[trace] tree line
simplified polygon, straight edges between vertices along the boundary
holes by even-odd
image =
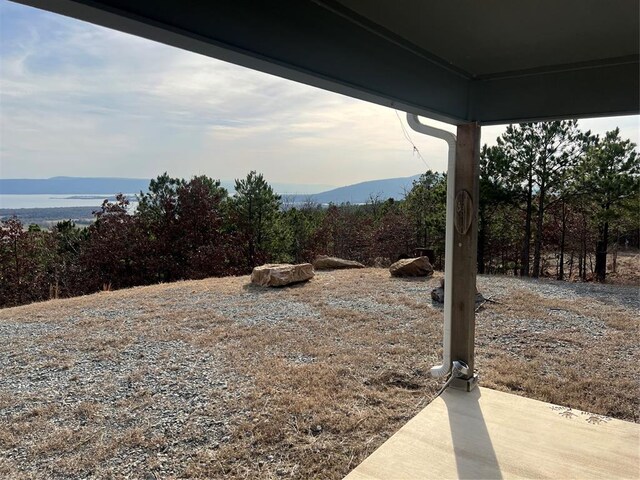
[[[16,217],[0,222],[0,307],[12,306],[52,298],[76,296],[99,291],[187,279],[246,274],[255,266],[268,262],[308,262],[321,253],[360,261],[368,265],[385,266],[401,257],[414,256],[417,247],[432,250],[436,268],[443,268],[446,200],[446,174],[429,171],[421,176],[400,201],[372,196],[365,205],[331,205],[323,207],[310,201],[300,204],[289,204],[274,192],[262,175],[254,171],[235,182],[235,193],[231,196],[218,181],[203,175],[181,180],[164,174],[151,181],[147,192],[139,194],[137,210],[131,210],[128,199],[120,193],[114,202],[104,201],[89,228],[79,228],[71,221],[60,222],[48,231],[33,225],[25,227]],[[638,246],[640,201],[638,156],[635,145],[614,130],[601,137],[580,131],[575,120],[509,126],[495,146],[482,148],[481,163],[478,248],[478,272],[605,281],[607,269],[607,253],[621,245]]]

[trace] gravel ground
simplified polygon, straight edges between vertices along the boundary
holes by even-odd
[[[430,290],[438,284],[440,276],[427,280],[390,278],[384,269],[321,272],[309,283],[283,289],[262,289],[248,285],[248,276],[145,287],[0,310],[0,476],[7,478],[318,478],[340,478],[418,410],[419,400],[434,393],[440,385],[426,374],[439,355],[442,308],[430,301]],[[572,283],[480,275],[477,287],[489,301],[477,314],[477,363],[487,386],[637,422],[637,379],[619,369],[621,362],[639,363],[638,316],[640,300],[638,287]],[[531,379],[521,379],[502,369],[507,358],[515,370],[525,367],[534,373]],[[573,374],[567,371],[586,353],[591,363]],[[586,376],[588,382],[561,396],[558,391]],[[628,390],[622,398],[615,390]]]
[[[547,279],[532,279],[485,275],[479,275],[478,280],[478,288],[486,295],[495,295],[508,296],[510,291],[517,289],[526,289],[544,298],[573,300],[579,302],[598,302],[610,305],[619,306],[640,311],[640,290],[638,286],[628,285],[617,285],[593,283],[571,282],[564,282]]]

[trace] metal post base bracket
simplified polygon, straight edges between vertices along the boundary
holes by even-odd
[[[478,384],[479,378],[477,374],[475,374],[470,378],[466,379],[462,378],[454,378],[449,387],[453,389],[460,390],[468,392],[472,391]]]

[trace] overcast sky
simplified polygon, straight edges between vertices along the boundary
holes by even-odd
[[[225,180],[241,177],[253,169],[261,171],[270,182],[307,184],[342,185],[380,178],[411,176],[427,169],[403,134],[396,111],[360,101],[61,16],[0,0],[0,178],[44,178],[54,176],[119,176],[149,178],[165,171],[180,177],[204,174]],[[581,120],[582,127],[600,133],[620,126],[623,137],[639,143],[639,116]],[[445,143],[409,133],[430,168],[442,171],[445,167],[446,153]],[[482,143],[493,143],[505,127],[484,127]],[[407,130],[404,113],[398,112]]]

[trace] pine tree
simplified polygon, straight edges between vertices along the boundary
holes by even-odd
[[[412,188],[405,197],[405,207],[414,223],[416,244],[421,247],[433,248],[437,255],[442,254],[444,250],[446,215],[446,175],[428,171],[417,180],[413,182]]]
[[[588,135],[581,133],[575,120],[520,124],[516,126],[510,125],[505,132],[498,140],[498,146],[508,159],[511,166],[509,177],[512,187],[520,187],[520,195],[524,204],[525,217],[524,234],[521,261],[521,275],[537,277],[541,272],[542,240],[542,231],[545,210],[548,206],[549,195],[561,188],[568,172],[577,162],[584,150],[584,142]],[[530,272],[530,249],[535,196],[537,197],[536,222],[534,245],[534,265]]]
[[[606,261],[609,242],[609,230],[611,222],[617,220],[623,213],[621,209],[626,205],[635,205],[630,200],[637,195],[640,187],[640,167],[636,145],[628,140],[622,140],[619,133],[619,128],[614,130],[607,132],[603,138],[595,137],[592,145],[579,168],[580,187],[584,198],[592,207],[598,230],[598,238],[596,244],[596,253],[595,272],[596,280],[604,282],[606,278]]]
[[[245,240],[247,267],[252,268],[263,261],[268,257],[269,250],[268,246],[274,230],[274,221],[280,210],[280,196],[275,193],[272,188],[265,180],[262,174],[251,171],[245,179],[235,179],[235,194],[231,203],[234,216],[233,220]]]

